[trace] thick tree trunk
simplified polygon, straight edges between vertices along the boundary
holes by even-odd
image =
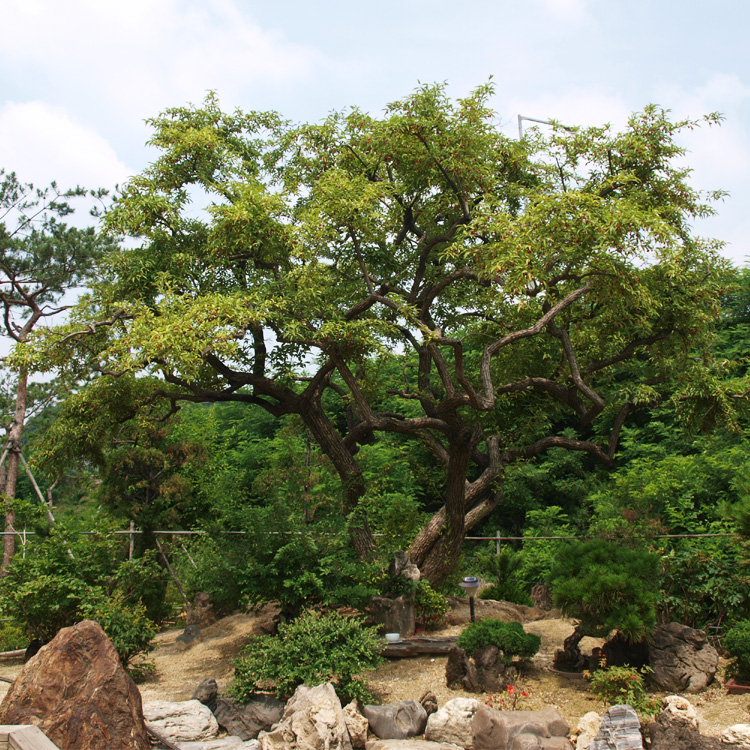
[[[375,548],[375,542],[365,514],[358,504],[365,493],[365,484],[361,467],[344,443],[342,438],[319,404],[313,402],[308,404],[308,408],[301,409],[299,413],[303,421],[313,436],[316,442],[332,462],[342,483],[344,499],[344,510],[349,518],[349,533],[355,552],[360,559],[365,559],[371,556]]]
[[[15,553],[16,541],[14,533],[6,533],[14,531],[15,513],[12,509],[11,504],[15,497],[20,459],[21,440],[27,407],[28,385],[28,374],[26,370],[21,370],[16,390],[16,401],[13,421],[9,430],[7,444],[9,451],[5,464],[6,470],[3,489],[5,510],[5,531],[3,551],[2,571],[6,571]]]

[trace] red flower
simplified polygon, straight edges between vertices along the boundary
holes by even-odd
[[[511,684],[512,685],[508,685],[507,690],[508,694],[512,694],[511,695],[515,692],[515,686]]]
[[[529,696],[528,692],[524,691],[521,691],[521,696],[523,697],[527,697]]]

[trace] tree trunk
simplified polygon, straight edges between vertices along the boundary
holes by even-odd
[[[580,642],[584,636],[579,627],[576,627],[572,634],[565,638],[562,651],[557,652],[559,657],[556,661],[556,665],[564,670],[579,671],[583,670],[586,662],[580,650]]]
[[[7,444],[9,451],[5,464],[6,470],[4,486],[5,522],[5,532],[14,532],[15,516],[11,504],[15,497],[16,486],[20,461],[21,439],[26,413],[28,389],[28,372],[23,368],[19,374],[19,378],[16,389],[16,399],[14,417],[8,435]],[[2,571],[6,571],[15,553],[16,545],[15,533],[7,533],[4,537]]]

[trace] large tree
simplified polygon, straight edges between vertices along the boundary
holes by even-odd
[[[295,126],[270,113],[223,113],[213,95],[201,105],[172,109],[150,122],[161,157],[129,183],[106,221],[110,233],[138,238],[138,246],[109,256],[102,279],[65,328],[52,332],[26,351],[39,365],[93,369],[100,379],[154,375],[162,381],[148,399],[246,402],[278,416],[296,412],[340,475],[352,541],[361,557],[372,553],[375,544],[360,502],[365,488],[357,448],[385,431],[423,442],[445,477],[442,505],[415,538],[409,552],[433,583],[441,581],[456,563],[465,533],[502,503],[504,470],[511,462],[534,457],[555,446],[584,452],[607,465],[613,461],[621,428],[636,409],[710,393],[704,354],[726,270],[714,243],[693,236],[691,220],[712,212],[705,198],[689,187],[676,138],[696,121],[672,122],[655,106],[633,116],[621,134],[607,127],[528,133],[520,142],[501,135],[488,102],[493,90],[488,84],[458,102],[449,101],[442,86],[423,86],[377,119],[356,109],[333,115],[320,124]]]

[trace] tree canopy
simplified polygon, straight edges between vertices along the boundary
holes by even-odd
[[[213,94],[200,105],[170,109],[150,122],[159,159],[128,183],[104,222],[111,235],[138,240],[106,257],[99,280],[65,326],[41,334],[17,353],[19,362],[93,376],[92,388],[105,395],[111,381],[147,377],[140,409],[162,404],[160,417],[183,402],[233,401],[260,406],[275,417],[296,413],[343,481],[343,505],[356,553],[366,558],[376,547],[362,500],[366,490],[358,450],[385,432],[420,442],[444,476],[443,496],[408,551],[430,580],[440,583],[456,564],[465,533],[502,503],[505,467],[557,447],[584,452],[597,462],[612,464],[622,428],[634,413],[670,400],[696,420],[710,404],[713,415],[731,413],[731,399],[715,387],[708,351],[728,271],[715,243],[693,235],[692,221],[712,213],[710,199],[690,187],[678,134],[701,123],[690,120],[673,122],[655,105],[632,116],[626,129],[554,127],[547,138],[533,129],[520,141],[502,136],[490,106],[491,84],[453,102],[439,85],[422,87],[377,118],[355,109],[333,114],[320,124],[291,125],[275,113],[223,112]]]

